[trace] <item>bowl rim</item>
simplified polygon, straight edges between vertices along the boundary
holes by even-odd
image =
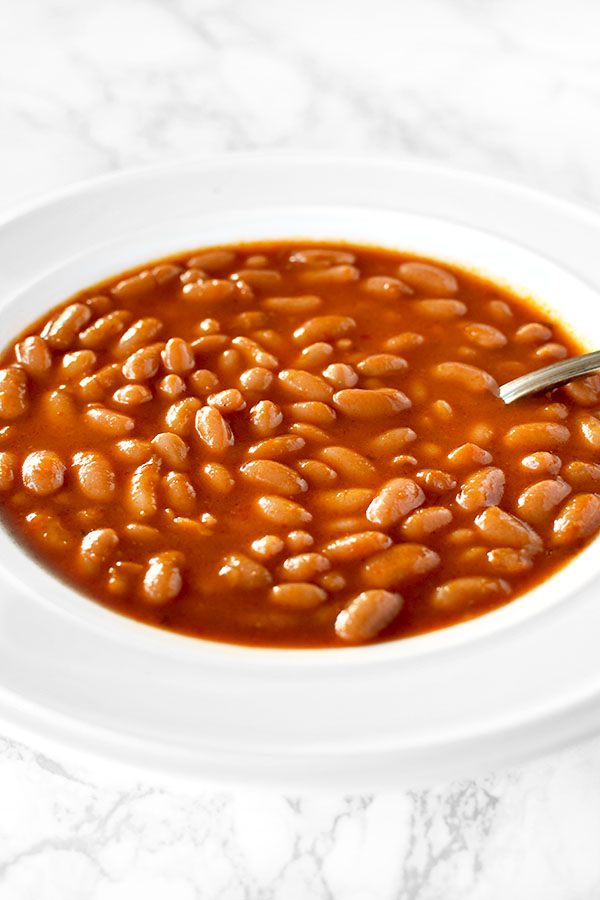
[[[323,156],[290,154],[236,154],[226,158],[214,160],[210,159],[195,163],[164,164],[140,167],[130,171],[126,171],[79,183],[66,189],[53,192],[42,200],[22,206],[20,212],[0,221],[0,229],[22,217],[35,216],[37,211],[77,196],[85,195],[90,189],[98,190],[105,184],[125,184],[138,181],[145,182],[158,172],[163,174],[184,169],[188,166],[208,171],[215,162],[221,167],[244,165],[248,161],[254,164],[263,164],[272,160],[289,165],[317,164],[321,166],[334,165],[341,159],[337,156]],[[345,165],[379,169],[388,168],[394,172],[414,173],[418,169],[422,174],[434,170],[438,176],[448,176],[466,180],[476,184],[491,184],[502,191],[515,192],[520,195],[525,194],[536,201],[541,200],[567,210],[578,218],[584,217],[590,219],[593,226],[600,227],[600,222],[597,216],[562,199],[553,200],[546,195],[529,188],[522,189],[515,185],[507,185],[498,179],[492,179],[482,175],[470,176],[467,172],[450,170],[443,166],[434,166],[424,163],[394,163],[387,159],[366,160],[354,157],[341,157]],[[266,653],[264,660],[267,669],[272,664],[273,654],[286,657],[291,653],[288,649],[240,648],[234,645],[234,653],[229,652],[230,645],[201,641],[181,635],[166,633],[149,626],[123,618],[94,604],[96,608],[113,620],[117,618],[132,626],[136,633],[141,634],[140,629],[153,634],[150,643],[155,644],[154,636],[166,636],[173,645],[173,652],[179,654],[183,642],[195,648],[200,643],[218,647],[218,653],[222,653],[222,648],[228,648],[222,659],[228,664],[241,649],[243,656],[252,655],[253,663],[258,660],[258,654]],[[400,642],[388,642],[365,648],[355,648],[304,650],[291,650],[296,659],[290,662],[289,669],[302,668],[298,654],[308,654],[307,665],[314,667],[318,657],[318,668],[322,669],[326,665],[324,655],[342,654],[345,661],[350,662],[350,657],[354,655],[356,663],[364,650],[369,651],[364,661],[372,664],[372,668],[382,668],[387,664],[396,662],[396,654],[392,654],[392,658],[387,657],[379,648],[393,648],[397,643],[420,642],[422,646],[430,634],[405,639]],[[511,607],[521,602],[523,597],[514,602],[493,612],[445,630],[449,632],[463,630],[463,634],[473,630],[468,627],[474,624],[474,631],[478,632],[477,623],[498,616]],[[595,542],[582,552],[595,557]],[[453,646],[438,648],[439,652],[444,653],[449,649],[457,649]],[[406,656],[421,655],[424,651],[419,649]],[[123,633],[123,639],[127,645],[131,637]],[[485,635],[476,635],[478,641],[485,640]],[[588,577],[593,578],[596,573],[595,569]],[[561,571],[566,572],[572,564]],[[460,639],[459,644],[465,643]]]

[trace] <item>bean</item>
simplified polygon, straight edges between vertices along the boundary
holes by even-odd
[[[370,556],[391,546],[391,540],[389,536],[377,531],[362,531],[358,533],[344,536],[331,542],[324,547],[323,552],[328,558],[338,561],[358,560]]]
[[[302,273],[302,280],[314,283],[329,283],[336,284],[345,283],[357,280],[360,275],[359,270],[353,266],[349,265],[340,265],[327,268],[321,268],[309,269]]]
[[[134,384],[128,384],[116,390],[112,397],[113,402],[126,407],[134,407],[152,400],[152,393],[150,389],[144,385]]]
[[[87,410],[84,414],[84,418],[90,426],[101,433],[113,436],[122,436],[133,430],[135,424],[133,419],[121,413],[116,412],[100,406],[96,406]]]
[[[489,565],[493,570],[506,575],[518,575],[527,571],[531,568],[533,564],[530,556],[526,551],[503,547],[490,550],[487,554],[487,560]]]
[[[265,439],[251,446],[248,450],[248,456],[261,459],[279,459],[299,451],[304,447],[306,442],[302,437],[291,434],[285,434]]]
[[[204,251],[194,255],[188,262],[188,266],[200,268],[210,273],[219,272],[231,267],[234,263],[236,259],[236,253],[230,250],[218,249]]]
[[[369,356],[357,364],[357,368],[362,375],[380,377],[400,372],[406,370],[408,366],[406,360],[399,356],[392,354],[383,353]]]
[[[295,553],[298,553],[314,545],[314,538],[309,533],[301,529],[290,531],[287,536],[286,543],[289,550]]]
[[[162,459],[173,469],[179,469],[185,466],[187,458],[189,452],[189,448],[185,441],[178,435],[170,432],[160,432],[151,441],[152,445]]]
[[[226,335],[217,333],[208,333],[192,342],[191,346],[196,357],[201,356],[210,356],[224,348],[228,344],[229,339]]]
[[[107,561],[118,544],[119,540],[117,533],[112,528],[101,528],[92,531],[85,535],[81,542],[79,554],[79,568],[85,575],[90,576],[97,574]]]
[[[318,342],[305,347],[301,352],[294,365],[303,369],[310,369],[319,368],[324,365],[334,353],[332,345],[326,342]]]
[[[230,281],[222,279],[209,279],[198,281],[194,283],[185,284],[182,289],[182,296],[185,301],[207,303],[220,303],[231,298],[235,292],[236,288],[234,283]]]
[[[256,366],[270,369],[277,369],[279,364],[278,359],[272,354],[268,352],[257,342],[245,336],[237,336],[232,341],[232,345],[238,349],[244,356],[248,360]]]
[[[566,426],[551,422],[532,422],[512,427],[504,437],[504,442],[508,447],[523,451],[532,450],[542,450],[562,444],[569,440],[570,434],[569,430]]]
[[[303,370],[293,369],[279,371],[278,378],[286,393],[299,398],[305,401],[317,401],[326,402],[332,397],[333,391],[332,387],[321,377]]]
[[[456,480],[449,474],[441,470],[433,469],[422,469],[417,472],[414,479],[423,487],[433,493],[443,493],[449,490],[453,490],[457,484]]]
[[[312,552],[292,556],[286,559],[282,565],[282,577],[288,580],[306,582],[313,580],[319,575],[329,570],[331,565],[328,559],[323,554]]]
[[[363,532],[368,524],[363,515],[357,515],[353,516],[346,516],[334,519],[329,518],[324,521],[321,526],[324,533],[339,535],[343,537],[347,537],[358,532]]]
[[[108,392],[113,390],[120,381],[122,377],[121,366],[115,363],[103,367],[93,374],[85,377],[79,383],[78,394],[87,402],[96,402],[102,400]]]
[[[560,421],[565,419],[568,417],[569,411],[568,407],[561,403],[554,403],[545,405],[542,411],[548,416],[556,421]]]
[[[52,348],[66,350],[72,347],[79,332],[92,317],[92,310],[82,303],[72,303],[61,311],[57,316],[48,323],[42,332],[42,336]]]
[[[253,288],[265,290],[271,290],[278,286],[281,279],[281,275],[277,270],[245,268],[247,269],[241,269],[229,276],[234,281],[241,281]]]
[[[276,461],[267,459],[262,459],[249,462],[240,467],[241,474],[255,485],[285,496],[292,496],[308,490],[308,484],[300,475],[288,466]]]
[[[115,455],[126,462],[136,465],[149,460],[152,455],[152,447],[149,441],[137,439],[126,439],[117,442],[114,446]]]
[[[234,435],[229,425],[218,410],[210,406],[204,406],[196,412],[195,425],[196,431],[200,439],[206,446],[206,447],[214,452],[220,453],[234,444]]]
[[[363,455],[349,448],[341,446],[329,446],[322,449],[316,454],[318,459],[326,463],[340,475],[358,483],[371,482],[376,474],[375,466]]]
[[[334,363],[327,367],[323,372],[323,376],[335,387],[340,389],[353,387],[358,381],[358,376],[354,370],[350,365],[342,363]]]
[[[356,321],[349,316],[331,315],[325,315],[313,318],[306,321],[294,331],[293,338],[298,344],[305,346],[320,341],[326,341],[342,337],[356,328]]]
[[[524,457],[521,461],[521,466],[526,469],[541,475],[554,475],[558,473],[561,467],[561,461],[559,457],[546,451],[538,451]]]
[[[83,302],[91,308],[94,314],[102,315],[112,308],[113,302],[108,296],[102,295],[98,295],[93,297],[88,298]]]
[[[371,502],[365,515],[369,521],[383,528],[389,528],[405,515],[423,503],[425,499],[425,494],[419,485],[410,478],[396,478],[386,483]]]
[[[513,336],[513,340],[519,343],[531,344],[542,343],[549,340],[552,336],[552,332],[550,328],[540,323],[529,323],[520,327]]]
[[[160,539],[161,533],[158,529],[151,526],[136,522],[128,524],[125,528],[125,537],[137,544],[156,544]]]
[[[443,362],[434,367],[433,374],[438,377],[451,382],[467,390],[479,393],[487,391],[491,392],[494,396],[498,396],[499,392],[498,386],[496,382],[489,373],[477,367],[465,363],[457,362]]]
[[[501,597],[510,594],[510,585],[502,579],[479,576],[471,576],[452,579],[437,587],[434,591],[431,599],[432,605],[438,609],[450,612],[465,610],[484,601],[492,601],[497,602]]]
[[[373,491],[369,489],[359,488],[349,488],[342,490],[333,490],[321,491],[315,495],[314,500],[316,507],[323,512],[336,514],[340,513],[349,514],[353,513],[364,512],[366,508],[373,496]]]
[[[231,553],[224,558],[218,574],[224,584],[233,589],[244,590],[255,590],[269,586],[272,582],[272,578],[268,569],[260,563],[241,553]]]
[[[360,287],[368,293],[380,298],[396,300],[402,297],[413,293],[412,289],[404,282],[399,279],[392,276],[382,275],[375,275],[367,278],[362,281]]]
[[[17,418],[25,413],[28,407],[27,384],[27,378],[23,369],[12,366],[0,370],[0,419],[12,419]]]
[[[174,337],[168,340],[164,348],[161,352],[163,363],[167,371],[181,375],[188,373],[194,368],[195,362],[194,352],[188,342],[178,337]]]
[[[458,504],[466,511],[473,512],[484,507],[497,506],[503,496],[505,481],[504,473],[498,467],[487,467],[478,470],[467,477],[461,486],[461,490],[456,499]]]
[[[182,271],[181,267],[174,264],[161,264],[151,269],[151,273],[155,280],[160,285],[173,281],[176,277],[180,275]]]
[[[405,427],[388,430],[370,441],[369,445],[369,449],[372,454],[376,456],[390,455],[395,454],[402,450],[410,443],[417,439],[417,435],[413,429]]]
[[[122,357],[129,356],[137,350],[147,345],[159,334],[163,327],[162,323],[159,319],[152,317],[146,317],[135,321],[119,339],[114,350],[115,354]]]
[[[153,377],[158,372],[163,345],[159,343],[147,345],[136,350],[127,358],[122,367],[122,373],[127,380],[134,381],[144,381]]]
[[[422,335],[412,332],[404,332],[393,336],[385,341],[382,348],[387,352],[396,353],[414,349],[424,343],[424,339]]]
[[[426,294],[433,296],[443,296],[450,293],[457,293],[458,285],[456,278],[451,272],[431,264],[411,261],[401,264],[398,271],[400,278],[414,288]]]
[[[587,445],[596,451],[600,448],[600,420],[592,415],[587,415],[579,418],[577,425],[583,443]]]
[[[323,462],[316,460],[307,459],[297,461],[297,467],[310,484],[317,486],[324,486],[337,479],[337,474],[332,468]]]
[[[264,518],[279,525],[295,528],[312,520],[312,516],[306,509],[290,499],[270,494],[259,497],[257,505]]]
[[[566,394],[569,399],[581,406],[587,407],[597,405],[600,401],[600,376],[595,375],[573,381],[562,387],[562,392]]]
[[[362,565],[361,574],[364,582],[371,587],[385,588],[426,575],[440,564],[440,558],[437,553],[424,545],[412,543],[402,543],[391,547],[377,554]]]
[[[300,295],[291,297],[270,297],[263,300],[261,305],[266,309],[287,314],[297,314],[307,313],[315,310],[321,306],[323,301],[320,297],[313,295]]]
[[[206,369],[198,369],[188,377],[188,381],[190,388],[194,393],[203,396],[215,391],[219,386],[219,379],[215,373]]]
[[[184,473],[171,471],[163,478],[163,487],[168,506],[175,510],[176,513],[183,516],[189,516],[193,515],[196,509],[196,492],[188,476]]]
[[[278,536],[270,534],[253,541],[251,547],[253,553],[261,558],[270,559],[281,553],[285,546],[284,541]]]
[[[132,318],[132,314],[126,310],[119,309],[110,312],[100,317],[79,333],[79,342],[83,347],[94,350],[104,349],[116,338],[122,333]]]
[[[559,515],[554,522],[551,543],[556,546],[562,546],[583,540],[595,532],[600,525],[600,497],[591,493],[579,493],[566,502]]]
[[[29,376],[35,378],[42,378],[50,368],[52,363],[52,356],[45,340],[39,336],[36,335],[27,337],[16,345],[15,350],[17,360]]]
[[[426,539],[428,535],[446,526],[451,522],[453,517],[451,511],[445,507],[435,506],[426,508],[418,509],[405,519],[401,527],[402,535],[409,540],[418,542]]]
[[[241,387],[245,390],[255,392],[262,392],[267,390],[273,382],[273,373],[269,370],[263,367],[253,367],[243,372],[240,376],[239,380]]]
[[[207,404],[212,407],[219,410],[222,414],[229,414],[240,411],[246,408],[246,403],[244,398],[240,391],[234,388],[230,388],[215,394],[210,395],[207,399]]]
[[[334,265],[351,264],[355,262],[355,256],[352,252],[339,250],[331,248],[310,248],[293,251],[289,258],[292,263],[314,267],[326,268]]]
[[[469,468],[479,465],[487,465],[492,462],[492,455],[487,451],[480,447],[476,444],[469,442],[459,446],[449,453],[447,457],[449,466],[454,469]]]
[[[414,301],[411,305],[416,313],[437,320],[448,320],[465,315],[467,311],[467,306],[462,302],[457,300],[441,299],[425,299],[427,300]]]
[[[590,463],[574,460],[566,465],[563,470],[564,477],[573,488],[578,491],[586,491],[597,492],[600,488],[600,465],[594,463]]]
[[[287,607],[294,609],[311,609],[323,603],[327,598],[327,592],[322,588],[316,585],[300,581],[275,585],[270,592],[270,600],[277,605]]]
[[[331,436],[325,431],[314,424],[302,422],[297,422],[289,426],[289,431],[304,439],[305,443],[310,442],[321,444],[326,444],[330,442]]]
[[[43,543],[48,551],[74,551],[74,545],[73,538],[63,526],[57,517],[46,511],[35,511],[26,515],[25,520],[27,524],[26,531],[38,541]]]
[[[171,405],[167,411],[165,417],[165,423],[168,429],[182,437],[189,435],[193,429],[196,415],[202,407],[201,401],[197,398],[188,397],[178,401]]]
[[[520,495],[517,501],[517,507],[522,518],[530,524],[542,524],[546,519],[548,515],[571,491],[571,487],[561,479],[557,478],[538,482],[525,489]]]
[[[553,361],[564,359],[568,356],[568,351],[566,347],[556,342],[549,342],[537,348],[534,352],[534,356],[539,359],[544,361],[548,364]]]
[[[63,486],[66,467],[60,458],[55,452],[47,450],[41,450],[29,453],[24,460],[22,467],[22,479],[26,489],[40,496],[45,496],[56,492]]]
[[[158,510],[157,491],[159,480],[159,467],[153,459],[138,466],[133,473],[128,484],[126,494],[126,504],[129,510],[136,518],[143,519],[152,517]]]
[[[156,283],[156,279],[150,271],[146,270],[121,280],[115,287],[111,288],[111,293],[120,300],[135,300],[142,297],[155,287]]]
[[[529,525],[507,512],[493,506],[486,509],[476,517],[475,524],[483,537],[490,543],[497,546],[511,547],[517,549],[525,549],[532,553],[540,552],[542,548],[542,542],[539,536]]]
[[[216,492],[222,494],[227,494],[231,492],[235,486],[235,480],[229,470],[223,464],[216,462],[209,462],[202,467],[202,471],[206,477],[209,487]]]
[[[344,589],[346,586],[346,580],[342,574],[338,572],[331,571],[325,573],[318,578],[318,584],[324,589],[329,592],[337,592]]]
[[[91,350],[79,350],[64,354],[61,363],[61,375],[67,379],[79,379],[89,373],[95,366],[97,359],[96,354]]]
[[[143,580],[142,593],[145,600],[153,605],[161,605],[168,602],[178,596],[182,589],[183,583],[180,567],[183,560],[183,554],[171,551],[167,551],[158,554],[150,558]]]
[[[106,585],[108,590],[112,595],[122,597],[126,595],[131,596],[134,589],[137,589],[137,584],[144,570],[144,566],[138,563],[134,563],[130,561],[117,561],[115,565],[110,567]]]
[[[496,349],[505,346],[507,342],[506,336],[498,329],[488,324],[482,323],[468,323],[464,328],[465,333],[469,340],[476,345],[484,349]]]
[[[0,451],[0,492],[4,492],[10,490],[13,486],[17,464],[15,456],[11,453],[4,451]]]
[[[323,402],[315,401],[305,401],[291,404],[288,409],[290,413],[295,420],[323,426],[331,425],[336,420],[336,413],[332,408]]]
[[[250,409],[250,419],[254,430],[259,434],[263,436],[269,435],[280,425],[283,420],[283,415],[279,406],[270,400],[262,400]]]
[[[341,390],[333,395],[334,405],[343,413],[353,418],[369,419],[371,418],[389,416],[393,414],[410,408],[411,402],[405,394],[398,390],[385,388],[374,390],[358,389],[354,388]]]
[[[107,502],[112,499],[116,486],[116,480],[115,473],[107,458],[101,453],[97,451],[77,452],[73,457],[72,462],[77,483],[81,491],[88,499],[101,502]]]
[[[356,596],[338,615],[335,622],[335,631],[338,637],[347,642],[357,643],[371,640],[383,631],[398,615],[403,605],[403,599],[400,594],[379,589],[371,589],[363,592]]]

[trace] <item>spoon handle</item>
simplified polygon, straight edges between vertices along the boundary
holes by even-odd
[[[500,386],[499,391],[500,397],[506,404],[546,389],[557,387],[579,377],[600,369],[600,350],[589,353],[555,363],[519,377]]]

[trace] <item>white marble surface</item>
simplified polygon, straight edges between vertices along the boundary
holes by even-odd
[[[0,215],[59,186],[126,166],[246,149],[342,151],[427,159],[502,176],[600,207],[600,6],[589,0],[371,0],[113,0],[9,0],[0,6]],[[595,900],[600,894],[600,740],[511,771],[454,785],[364,797],[317,796],[297,798],[194,789],[173,791],[152,784],[114,781],[89,766],[80,771],[4,737],[0,739],[0,900],[193,900],[497,900]]]

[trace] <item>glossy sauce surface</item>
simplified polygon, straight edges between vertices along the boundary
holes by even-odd
[[[456,623],[500,606],[551,575],[589,541],[599,526],[600,382],[597,377],[506,407],[497,396],[497,384],[581,351],[561,326],[545,321],[534,306],[469,273],[371,247],[270,243],[187,253],[85,290],[26,331],[4,354],[0,376],[0,509],[3,519],[40,561],[87,595],[118,612],[158,626],[211,639],[266,646],[337,646],[402,637]]]

